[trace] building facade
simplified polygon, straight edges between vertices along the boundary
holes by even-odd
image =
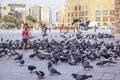
[[[61,26],[66,25],[68,24],[67,20],[66,11],[66,7],[64,7],[60,9],[60,15],[59,13],[60,19],[59,18],[60,22],[60,25],[63,25]]]
[[[88,20],[90,20],[92,22],[97,22],[99,26],[100,24],[101,26],[106,25],[113,25],[114,21],[114,0],[66,0],[66,6],[65,4],[66,12],[65,10],[66,15],[63,17],[65,17],[64,21],[64,25],[71,25],[71,23],[72,23],[74,19],[79,19],[84,22]]]
[[[56,12],[56,25],[59,25],[60,23],[60,12],[58,12],[60,11]]]
[[[0,18],[2,18],[2,11],[1,0],[0,3]]]
[[[41,7],[39,6],[34,6],[30,8],[29,11],[29,15],[31,16],[35,19],[36,19],[37,22],[41,22]]]
[[[46,23],[49,27],[52,23],[52,9],[49,7],[41,7],[41,22],[44,23]]]
[[[2,12],[2,19],[5,15],[9,15],[9,14],[13,15],[14,14],[14,10],[12,9],[8,6],[1,7],[2,9],[1,8]]]
[[[25,23],[26,19],[26,16],[27,14],[25,6],[27,5],[23,4],[8,4],[8,6],[4,6],[3,8],[5,9],[2,9],[2,19],[3,17],[3,16],[8,15],[12,15],[18,18],[23,20]]]
[[[114,32],[115,39],[116,41],[120,41],[120,0],[115,0],[115,11],[114,16],[115,14],[115,21],[114,19],[115,25],[115,34]]]
[[[29,12],[30,16],[32,16],[35,20],[36,18],[37,22],[43,23],[43,22],[47,24],[47,25],[51,25],[52,23],[52,9],[48,7],[46,7],[34,6],[30,8]]]

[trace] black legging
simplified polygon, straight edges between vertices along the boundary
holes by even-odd
[[[44,34],[46,34],[47,30],[47,28],[44,29]]]

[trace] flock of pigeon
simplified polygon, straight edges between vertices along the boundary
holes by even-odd
[[[46,37],[42,40],[43,39],[37,39],[33,41],[30,41],[29,39],[27,49],[33,50],[33,53],[29,55],[29,58],[32,59],[38,58],[40,60],[47,60],[48,62],[48,71],[49,71],[51,76],[54,75],[62,75],[62,73],[57,70],[53,65],[57,65],[62,62],[63,63],[65,63],[69,65],[75,65],[82,64],[83,69],[86,70],[94,69],[94,66],[93,66],[89,63],[97,60],[100,61],[96,63],[96,66],[102,66],[100,67],[109,66],[112,64],[117,64],[116,61],[117,59],[120,55],[120,42],[114,42],[116,43],[110,42],[105,42],[104,39],[106,38],[111,39],[115,38],[112,35],[103,33],[93,34],[88,34],[80,32],[81,33],[77,34],[73,33],[72,35],[68,36],[65,35],[69,33],[67,32],[64,33],[59,35],[58,36],[64,39],[60,41],[59,42],[54,39],[52,35],[50,41],[48,37],[47,39],[47,35],[43,36]],[[12,40],[6,40],[5,42],[3,38],[1,38],[0,42],[0,59],[7,57],[9,60],[9,58],[13,58],[16,63],[16,61],[20,63],[21,64],[19,65],[24,67],[25,61],[23,58],[24,55],[16,51],[17,50],[22,49],[22,44],[19,39],[14,41]],[[45,73],[42,71],[36,71],[34,70],[38,68],[37,67],[33,65],[28,65],[28,71],[30,71],[30,73],[35,74],[38,76],[38,79],[42,79],[45,78]],[[75,80],[85,80],[95,76],[83,74],[71,73],[71,77],[72,75]],[[46,53],[48,54],[45,54]]]

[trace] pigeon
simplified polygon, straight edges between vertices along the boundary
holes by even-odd
[[[52,64],[57,64],[57,63],[59,60],[59,56],[56,54],[51,54],[53,55],[53,59],[51,61],[54,63]]]
[[[60,35],[60,37],[67,38],[63,35]]]
[[[106,61],[101,61],[95,64],[97,65],[104,66],[102,65],[109,64],[110,66],[111,63],[116,64],[118,64],[116,62],[110,60]]]
[[[20,60],[20,66],[23,66],[25,62],[24,60]]]
[[[49,34],[44,34],[46,33],[42,34],[42,36],[47,36]]]
[[[90,75],[84,75],[86,74],[81,75],[74,73],[72,74],[73,78],[75,78],[77,80],[85,80],[94,76]]]
[[[72,56],[68,59],[68,64],[72,65],[76,65],[76,61],[74,60]]]
[[[31,54],[30,53],[29,58],[33,59],[36,55],[37,54]]]
[[[3,57],[0,53],[0,58],[2,58]]]
[[[51,74],[56,74],[61,75],[60,71],[59,73],[55,68],[54,69],[51,63],[49,61],[48,63],[48,70],[49,70]]]
[[[14,61],[18,60],[19,61],[23,58],[23,54],[20,55],[14,59]]]
[[[86,68],[91,69],[89,68],[93,68],[93,65],[92,67],[88,61],[82,61],[82,65],[85,71]]]
[[[1,43],[3,43],[3,38],[1,38]]]
[[[43,79],[45,75],[45,73],[41,71],[35,71],[35,73],[38,77],[38,79]]]
[[[109,59],[110,58],[110,54],[101,54],[101,57],[102,55],[105,59]]]
[[[28,70],[32,71],[31,72],[31,74],[33,70],[37,68],[36,66],[28,66]]]

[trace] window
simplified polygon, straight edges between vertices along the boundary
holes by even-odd
[[[110,21],[113,22],[114,20],[113,16],[111,19],[110,17]]]
[[[108,26],[107,23],[102,24],[105,26]]]
[[[108,21],[107,17],[103,17],[103,22],[107,22]]]
[[[110,15],[114,15],[114,10],[110,10]]]
[[[70,17],[70,13],[68,13],[68,17]]]
[[[70,19],[68,19],[68,23],[70,23]]]
[[[77,6],[75,6],[74,8],[75,12],[77,10]]]
[[[88,16],[88,11],[85,11],[85,16]]]
[[[96,22],[100,22],[101,20],[101,18],[100,17],[96,17]]]
[[[71,16],[74,17],[74,14],[73,11]]]
[[[87,18],[86,16],[85,21],[88,21],[88,17]]]
[[[108,10],[103,10],[103,15],[108,15]]]
[[[67,25],[70,26],[70,24]]]
[[[101,11],[99,10],[97,10],[96,13],[97,16],[100,16],[101,15]]]
[[[98,26],[100,26],[100,23],[97,23]]]
[[[10,9],[12,13],[14,10],[14,9]]]
[[[81,6],[79,6],[79,10],[81,10]]]
[[[79,16],[84,16],[84,11],[80,11],[82,12],[79,12]]]

